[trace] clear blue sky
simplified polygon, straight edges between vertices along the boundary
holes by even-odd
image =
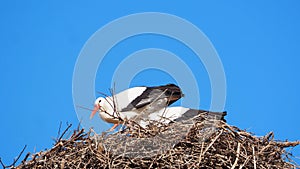
[[[120,17],[139,12],[160,12],[173,14],[190,21],[205,33],[215,47],[223,64],[226,76],[227,86],[227,97],[225,109],[229,112],[227,118],[228,123],[250,131],[258,135],[264,135],[270,131],[274,131],[276,139],[300,140],[299,125],[300,78],[298,69],[300,62],[300,2],[296,0],[276,2],[270,0],[245,2],[239,1],[210,1],[205,3],[196,1],[154,1],[114,1],[106,2],[94,1],[84,2],[74,1],[70,2],[54,1],[41,2],[35,1],[0,1],[0,43],[1,47],[0,66],[0,87],[1,123],[0,156],[5,163],[10,163],[18,154],[25,144],[29,145],[25,152],[39,151],[51,147],[53,143],[52,138],[56,137],[60,121],[78,125],[78,120],[74,109],[72,97],[72,80],[75,63],[81,49],[90,36],[103,26],[111,21]],[[128,55],[136,50],[152,47],[170,50],[174,53],[178,52],[186,62],[193,62],[183,51],[189,52],[185,47],[169,39],[147,35],[143,37],[138,37],[124,41],[117,45],[108,55]],[[131,85],[149,85],[162,84],[173,80],[168,75],[156,70],[151,70],[139,73]],[[210,92],[208,79],[200,65],[198,74],[204,73],[200,82],[201,92],[201,107],[205,109],[209,107]],[[111,72],[105,77],[96,76],[96,90],[108,92],[109,84],[100,80],[110,78]],[[116,65],[122,60],[108,58],[105,63]],[[294,154],[300,156],[300,147],[293,149]],[[84,106],[92,107],[92,103]]]

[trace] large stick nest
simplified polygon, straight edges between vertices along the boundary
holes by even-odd
[[[157,122],[152,122],[147,129],[144,129],[132,121],[126,121],[126,130],[112,134],[106,134],[98,135],[92,131],[86,132],[82,129],[76,129],[68,139],[59,139],[56,143],[50,150],[44,151],[31,155],[30,160],[23,160],[21,165],[14,168],[44,168],[42,169],[51,168],[140,168],[277,168],[297,168],[298,166],[290,160],[290,155],[284,148],[298,146],[300,142],[275,141],[272,131],[263,137],[257,137],[250,133],[230,125],[220,120],[198,120],[193,123],[173,123],[169,125],[164,125]]]

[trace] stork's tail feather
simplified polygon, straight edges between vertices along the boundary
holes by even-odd
[[[222,120],[222,121],[226,122],[225,116],[227,115],[227,111],[223,111],[225,112],[208,112],[207,115],[208,118],[213,118],[218,120]]]
[[[203,118],[203,117],[207,119],[212,119],[221,120],[225,122],[226,122],[225,118],[224,118],[227,114],[227,112],[226,111],[222,112],[212,112],[203,110],[199,110],[191,109],[182,114],[182,116],[174,120],[175,121],[180,122],[178,121],[183,121],[188,120],[194,118],[200,117]],[[202,115],[204,116],[201,116]]]

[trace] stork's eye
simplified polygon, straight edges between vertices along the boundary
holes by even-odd
[[[102,100],[99,100],[99,104],[101,101]]]

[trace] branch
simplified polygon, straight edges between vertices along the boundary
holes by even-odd
[[[2,165],[3,169],[7,168],[6,167],[2,161],[1,157],[0,159],[0,164]]]
[[[62,138],[65,134],[70,128],[72,125],[73,124],[68,124],[68,126],[64,131],[62,134],[57,140],[55,144],[56,144],[61,141]]]
[[[7,166],[2,162],[1,157],[0,160],[0,164],[2,165],[3,169],[7,168],[11,168],[15,166],[16,163],[19,159],[25,150],[27,146],[28,145],[25,145],[21,152],[19,154],[16,159],[15,158],[12,164]]]
[[[62,123],[62,121],[60,121],[59,127],[56,139],[56,142],[58,142],[58,139],[60,135]]]
[[[28,152],[25,157],[22,161],[22,164],[26,164],[25,163],[30,154],[29,152]]]

